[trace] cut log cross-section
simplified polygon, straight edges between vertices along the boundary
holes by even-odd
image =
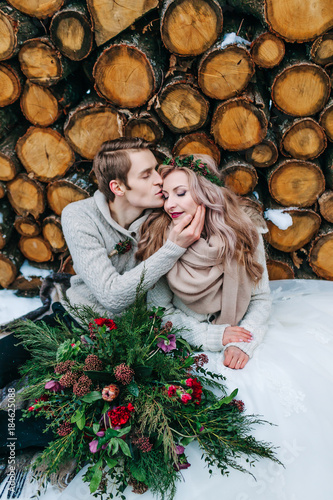
[[[284,160],[266,170],[269,192],[276,202],[284,206],[309,207],[315,203],[320,195],[325,191],[325,177],[320,167],[317,163],[294,159],[290,159]]]
[[[287,208],[282,211],[290,217],[290,226],[286,229],[281,229],[270,220],[267,221],[267,226],[269,231],[265,236],[268,242],[275,248],[283,252],[292,252],[298,250],[311,241],[311,239],[315,236],[319,229],[321,221],[320,215],[309,209],[303,209]]]
[[[24,236],[28,236],[30,237],[39,235],[41,231],[41,227],[40,223],[31,216],[16,216],[14,224],[14,226],[16,230],[20,235]]]
[[[26,131],[26,127],[20,126],[0,142],[0,181],[9,181],[13,180],[18,173],[22,170],[22,166],[16,154],[15,150],[15,146],[18,140]]]
[[[188,154],[203,154],[211,156],[215,161],[218,166],[220,162],[220,150],[211,138],[204,132],[199,131],[183,136],[176,142],[172,151],[173,156],[176,156]]]
[[[85,158],[92,160],[103,142],[115,139],[123,135],[123,121],[122,117],[114,107],[106,103],[100,99],[92,96],[85,99],[77,106],[71,110],[65,123],[64,128],[64,133],[68,143],[78,153]]]
[[[95,81],[95,88],[99,95],[116,105],[125,108],[133,108],[143,106],[158,90],[162,82],[162,75],[165,68],[165,58],[157,40],[151,37],[136,34],[121,37],[104,47],[101,53],[97,59],[93,69],[93,74]]]
[[[49,1],[41,0],[28,1],[26,0],[8,0],[8,3],[20,11],[24,12],[30,16],[35,17],[42,19],[53,15],[63,5],[65,0],[47,0]]]
[[[60,216],[64,208],[70,203],[84,199],[92,195],[96,188],[90,179],[89,172],[87,171],[82,171],[78,170],[64,178],[50,183],[47,188],[47,200],[51,209],[56,215]]]
[[[333,62],[333,32],[327,33],[319,37],[314,41],[312,45],[310,54],[312,59],[316,64],[325,65]]]
[[[280,144],[281,152],[286,156],[291,156],[295,158],[306,160],[316,158],[325,150],[327,143],[326,135],[324,129],[314,120],[310,118],[303,118],[290,123],[289,121],[281,126],[281,132],[282,136]]]
[[[268,274],[270,280],[291,279],[295,278],[294,266],[292,260],[289,255],[274,248],[270,245],[266,244],[266,259]]]
[[[272,165],[277,161],[278,157],[278,149],[275,137],[272,131],[268,130],[267,134],[264,140],[259,144],[254,146],[246,151],[246,160],[254,166],[258,168],[266,168]]]
[[[13,238],[0,252],[0,284],[3,288],[7,288],[15,279],[24,260],[24,258],[18,248],[18,243],[16,238]]]
[[[35,180],[30,178],[27,174],[18,174],[13,181],[7,183],[8,199],[15,211],[19,215],[26,216],[30,214],[35,218],[37,218],[45,211],[45,204],[44,185]]]
[[[331,0],[321,0],[317,2],[313,2],[313,0],[257,0],[253,1],[235,0],[228,0],[228,5],[232,6],[242,12],[249,13],[259,18],[263,24],[268,24],[271,30],[289,42],[304,42],[313,40],[333,27],[333,21],[332,4]]]
[[[235,151],[244,150],[262,142],[266,135],[268,125],[266,116],[263,110],[254,105],[247,97],[240,96],[218,104],[214,113],[211,124],[211,132],[215,139],[216,143],[225,149]]]
[[[272,84],[272,99],[276,107],[283,112],[289,115],[302,117],[316,114],[323,109],[329,97],[330,91],[330,81],[327,72],[319,66],[304,61],[300,61],[289,65],[284,69],[279,67],[279,72]]]
[[[177,75],[166,81],[155,104],[155,109],[161,120],[168,126],[171,131],[178,133],[189,133],[202,127],[205,123],[207,119],[209,108],[209,102],[197,88],[194,80],[191,76],[181,75]]]
[[[4,198],[6,195],[7,190],[6,188],[6,184],[0,181],[0,199]]]
[[[219,41],[204,54],[199,63],[198,68],[198,82],[201,89],[206,95],[214,99],[221,100],[229,99],[242,92],[247,86],[254,73],[254,64],[246,46],[239,43],[231,44],[224,46],[223,42]]]
[[[320,114],[319,123],[324,129],[326,133],[329,140],[333,142],[333,99],[330,99],[326,106],[325,107]]]
[[[129,2],[119,2],[111,1],[107,2],[98,0],[87,0],[87,4],[94,26],[95,39],[97,46],[104,44],[112,38],[113,38],[126,28],[134,23],[134,22],[159,5],[159,0],[137,0]]]
[[[43,182],[47,182],[62,177],[74,163],[75,157],[74,153],[70,146],[62,135],[56,130],[50,128],[30,127],[24,136],[19,139],[16,146],[17,155],[24,166],[28,173],[32,172],[35,178]]]
[[[164,44],[169,51],[177,55],[185,57],[194,56],[201,54],[205,51],[216,41],[222,30],[223,20],[223,15],[221,6],[219,1],[215,0],[165,0],[163,4],[161,12],[161,37]]]
[[[48,86],[53,85],[62,79],[67,77],[70,73],[74,71],[77,67],[75,62],[63,57],[59,51],[47,37],[44,37],[27,40],[22,46],[19,53],[19,59],[22,71],[31,82],[36,84]]]
[[[285,54],[285,45],[283,40],[272,33],[265,30],[253,38],[250,51],[254,62],[258,66],[264,68],[272,68],[280,64]]]
[[[9,59],[16,55],[20,48],[21,44],[29,38],[33,38],[39,34],[42,30],[42,26],[37,23],[34,23],[33,19],[25,15],[19,11],[8,5],[8,3],[1,0],[0,3],[0,61]]]
[[[124,135],[127,137],[139,137],[144,139],[148,142],[154,143],[160,142],[163,137],[164,133],[163,126],[158,120],[156,116],[151,112],[145,111],[141,111],[140,113],[136,113],[131,116],[126,124],[124,128]]]
[[[67,249],[67,245],[63,235],[60,218],[54,215],[46,217],[43,221],[42,226],[42,233],[44,238],[49,244],[53,252],[57,253],[65,251]]]
[[[13,103],[18,99],[21,93],[23,79],[20,71],[16,64],[12,62],[11,65],[4,63],[0,64],[0,87],[1,91],[0,96],[0,107],[3,107]]]
[[[225,185],[234,192],[239,195],[245,195],[253,191],[258,181],[258,177],[255,168],[240,157],[233,155],[232,157],[226,156],[223,160],[221,167],[221,177]]]
[[[56,47],[67,57],[72,60],[78,61],[88,56],[92,49],[93,43],[93,34],[88,12],[84,4],[75,0],[61,10],[54,14],[50,26],[50,32],[51,38]]]
[[[46,262],[52,260],[53,256],[51,248],[48,242],[44,240],[42,236],[31,237],[21,236],[18,246],[23,255],[29,260],[35,262]]]
[[[318,200],[321,216],[327,221],[333,224],[333,191],[331,190],[326,190],[321,196]]]
[[[324,224],[320,229],[319,233],[312,243],[308,259],[311,267],[318,276],[325,279],[333,280],[333,231],[332,226],[328,224]]]

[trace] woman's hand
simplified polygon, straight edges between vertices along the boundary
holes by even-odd
[[[245,366],[249,359],[249,356],[245,353],[239,348],[234,346],[229,346],[231,347],[227,347],[225,351],[225,355],[223,364],[228,367],[232,369],[241,369]]]
[[[194,243],[200,238],[203,229],[205,218],[205,208],[203,205],[199,205],[193,218],[188,213],[177,225],[172,227],[168,237],[169,240],[178,245],[184,248],[187,248]]]
[[[247,330],[244,328],[236,326],[229,326],[225,328],[222,340],[222,344],[225,345],[235,342],[251,342],[253,338],[252,333]]]

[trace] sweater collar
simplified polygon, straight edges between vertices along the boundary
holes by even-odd
[[[94,199],[97,207],[107,222],[115,229],[119,232],[125,235],[132,240],[136,240],[132,235],[133,232],[137,234],[140,227],[144,221],[145,221],[152,210],[150,209],[146,209],[143,215],[137,219],[132,222],[130,226],[126,229],[120,225],[112,218],[106,197],[101,191],[97,190],[94,194]]]

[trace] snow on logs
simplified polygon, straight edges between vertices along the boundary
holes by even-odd
[[[269,232],[266,236],[268,267],[271,279],[289,279],[305,276],[333,280],[333,99],[331,90],[333,78],[333,14],[330,0],[259,0],[248,2],[236,0],[138,0],[129,5],[113,1],[87,0],[0,0],[0,287],[14,286],[24,257],[55,269],[70,269],[67,252],[59,218],[66,204],[91,196],[97,185],[91,171],[92,159],[103,142],[123,136],[142,137],[152,144],[159,162],[167,156],[194,153],[211,155],[218,164],[226,186],[251,200],[267,218]]]

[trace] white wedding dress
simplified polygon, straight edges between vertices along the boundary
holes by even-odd
[[[273,299],[273,306],[268,331],[263,342],[243,370],[234,370],[224,367],[222,361],[223,354],[209,352],[209,369],[227,376],[228,390],[239,389],[237,397],[245,402],[246,413],[259,415],[276,426],[264,425],[256,426],[252,433],[259,439],[269,442],[278,447],[277,454],[284,467],[263,458],[250,469],[256,480],[251,475],[232,470],[229,476],[221,476],[218,470],[210,477],[198,447],[193,443],[185,449],[191,467],[183,471],[183,480],[179,482],[175,500],[319,500],[333,500],[332,468],[333,462],[333,283],[313,280],[288,280],[270,282]],[[92,500],[87,483],[82,482],[83,469],[73,480],[63,492],[59,493],[52,487],[40,498],[44,500]],[[29,499],[33,484],[27,484],[19,498]],[[128,487],[124,494],[128,500],[139,499]],[[153,498],[150,492],[143,494],[143,500],[149,500]]]

